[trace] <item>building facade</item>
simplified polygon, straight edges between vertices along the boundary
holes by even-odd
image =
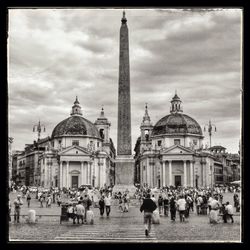
[[[183,113],[182,102],[176,93],[171,102],[170,109],[170,113],[162,118],[153,126],[150,119],[146,105],[144,116],[140,127],[141,135],[137,140],[135,147],[135,183],[148,187],[180,186],[191,187],[199,187],[212,186],[216,184],[228,183],[229,179],[225,180],[223,176],[229,174],[223,172],[225,168],[227,155],[220,151],[215,153],[214,149],[203,149],[203,136],[201,127],[193,118]]]
[[[111,124],[105,116],[103,107],[99,118],[93,123],[83,117],[80,104],[76,97],[70,116],[58,124],[54,129],[51,136],[37,141],[30,145],[27,145],[21,155],[17,155],[17,179],[20,184],[30,186],[42,186],[46,188],[55,187],[77,188],[82,185],[91,185],[95,187],[100,187],[114,185],[115,179],[115,148],[110,137],[110,128]]]

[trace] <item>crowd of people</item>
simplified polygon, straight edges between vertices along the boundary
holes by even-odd
[[[149,236],[150,230],[150,226],[155,216],[161,216],[170,217],[170,221],[176,221],[176,215],[178,211],[180,222],[185,222],[190,215],[190,211],[198,216],[204,215],[208,215],[210,223],[218,223],[220,220],[227,224],[229,218],[233,224],[234,207],[237,213],[240,211],[240,204],[239,195],[240,189],[236,187],[230,187],[224,186],[199,188],[191,187],[165,187],[161,189],[143,187],[137,188],[136,192],[132,195],[127,191],[123,192],[113,193],[111,187],[95,188],[90,189],[86,188],[82,190],[78,189],[55,188],[45,189],[38,187],[35,191],[28,187],[23,186],[16,190],[23,195],[18,194],[14,202],[14,221],[19,223],[20,211],[23,204],[22,198],[26,200],[28,209],[31,205],[31,192],[35,193],[35,198],[40,204],[40,208],[46,207],[50,209],[52,205],[60,207],[63,205],[67,207],[67,217],[72,219],[74,224],[79,223],[88,223],[88,218],[93,221],[93,213],[91,213],[91,207],[99,208],[100,217],[103,218],[105,211],[107,219],[110,216],[112,204],[117,204],[119,212],[129,212],[130,199],[134,199],[138,201],[140,208],[140,212],[144,211],[145,234]],[[228,192],[233,193],[233,205],[228,200],[224,201],[224,194]],[[9,211],[11,211],[11,205],[9,202]]]

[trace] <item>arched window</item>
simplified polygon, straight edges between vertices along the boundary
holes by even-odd
[[[101,138],[104,139],[104,129],[100,129],[99,133]]]

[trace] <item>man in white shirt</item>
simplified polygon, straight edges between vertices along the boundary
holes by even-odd
[[[211,195],[208,200],[208,204],[209,212],[210,214],[211,208],[211,203],[213,199]]]
[[[220,205],[218,201],[218,196],[215,196],[213,200],[212,200],[210,204],[211,206],[211,210],[209,215],[209,219],[210,223],[218,223],[218,216]]]
[[[107,195],[104,199],[104,201],[106,209],[106,214],[108,218],[111,210],[111,197],[108,193]]]
[[[178,200],[177,203],[178,208],[180,217],[180,222],[184,221],[182,222],[184,222],[185,218],[186,202],[186,201],[182,195],[181,195]]]
[[[23,201],[21,200],[21,196],[22,195],[18,194],[16,199],[14,201],[14,222],[20,223],[18,222],[20,222],[19,219],[20,215],[21,205],[23,205]]]
[[[79,200],[77,205],[76,206],[77,224],[78,223],[79,225],[79,220],[81,219],[83,225],[83,223],[85,215],[85,209],[80,200]]]
[[[201,206],[203,203],[203,199],[201,195],[199,193],[197,200],[196,208],[197,212],[197,214],[198,216],[201,212]]]
[[[225,208],[227,217],[229,217],[230,218],[232,223],[234,223],[233,214],[233,207],[230,203],[229,205],[229,202],[226,202],[226,207]]]

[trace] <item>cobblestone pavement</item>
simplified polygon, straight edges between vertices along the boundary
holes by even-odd
[[[30,209],[35,209],[38,215],[44,215],[49,214],[55,216],[42,216],[35,225],[25,223],[25,218],[21,218],[21,224],[16,224],[10,221],[9,228],[9,235],[10,241],[18,241],[22,240],[29,241],[70,241],[93,242],[164,242],[181,242],[185,241],[190,242],[211,241],[209,242],[222,241],[240,242],[240,216],[234,216],[235,223],[229,223],[225,224],[221,223],[214,225],[208,223],[207,215],[197,216],[195,212],[191,212],[190,217],[185,223],[180,223],[177,215],[177,221],[172,223],[169,217],[161,217],[160,224],[153,225],[150,236],[146,237],[144,233],[143,216],[140,212],[138,204],[131,206],[128,213],[120,213],[117,206],[112,206],[111,211],[110,218],[104,217],[99,217],[99,208],[93,208],[95,217],[94,225],[77,224],[73,225],[72,221],[59,223],[60,208],[55,205],[57,204],[52,204],[52,208],[39,208],[39,203],[33,198]],[[20,214],[27,214],[28,209],[25,203]],[[228,196],[225,195],[225,201],[231,201],[232,195],[228,193]],[[10,199],[12,200],[16,194],[13,194]]]

